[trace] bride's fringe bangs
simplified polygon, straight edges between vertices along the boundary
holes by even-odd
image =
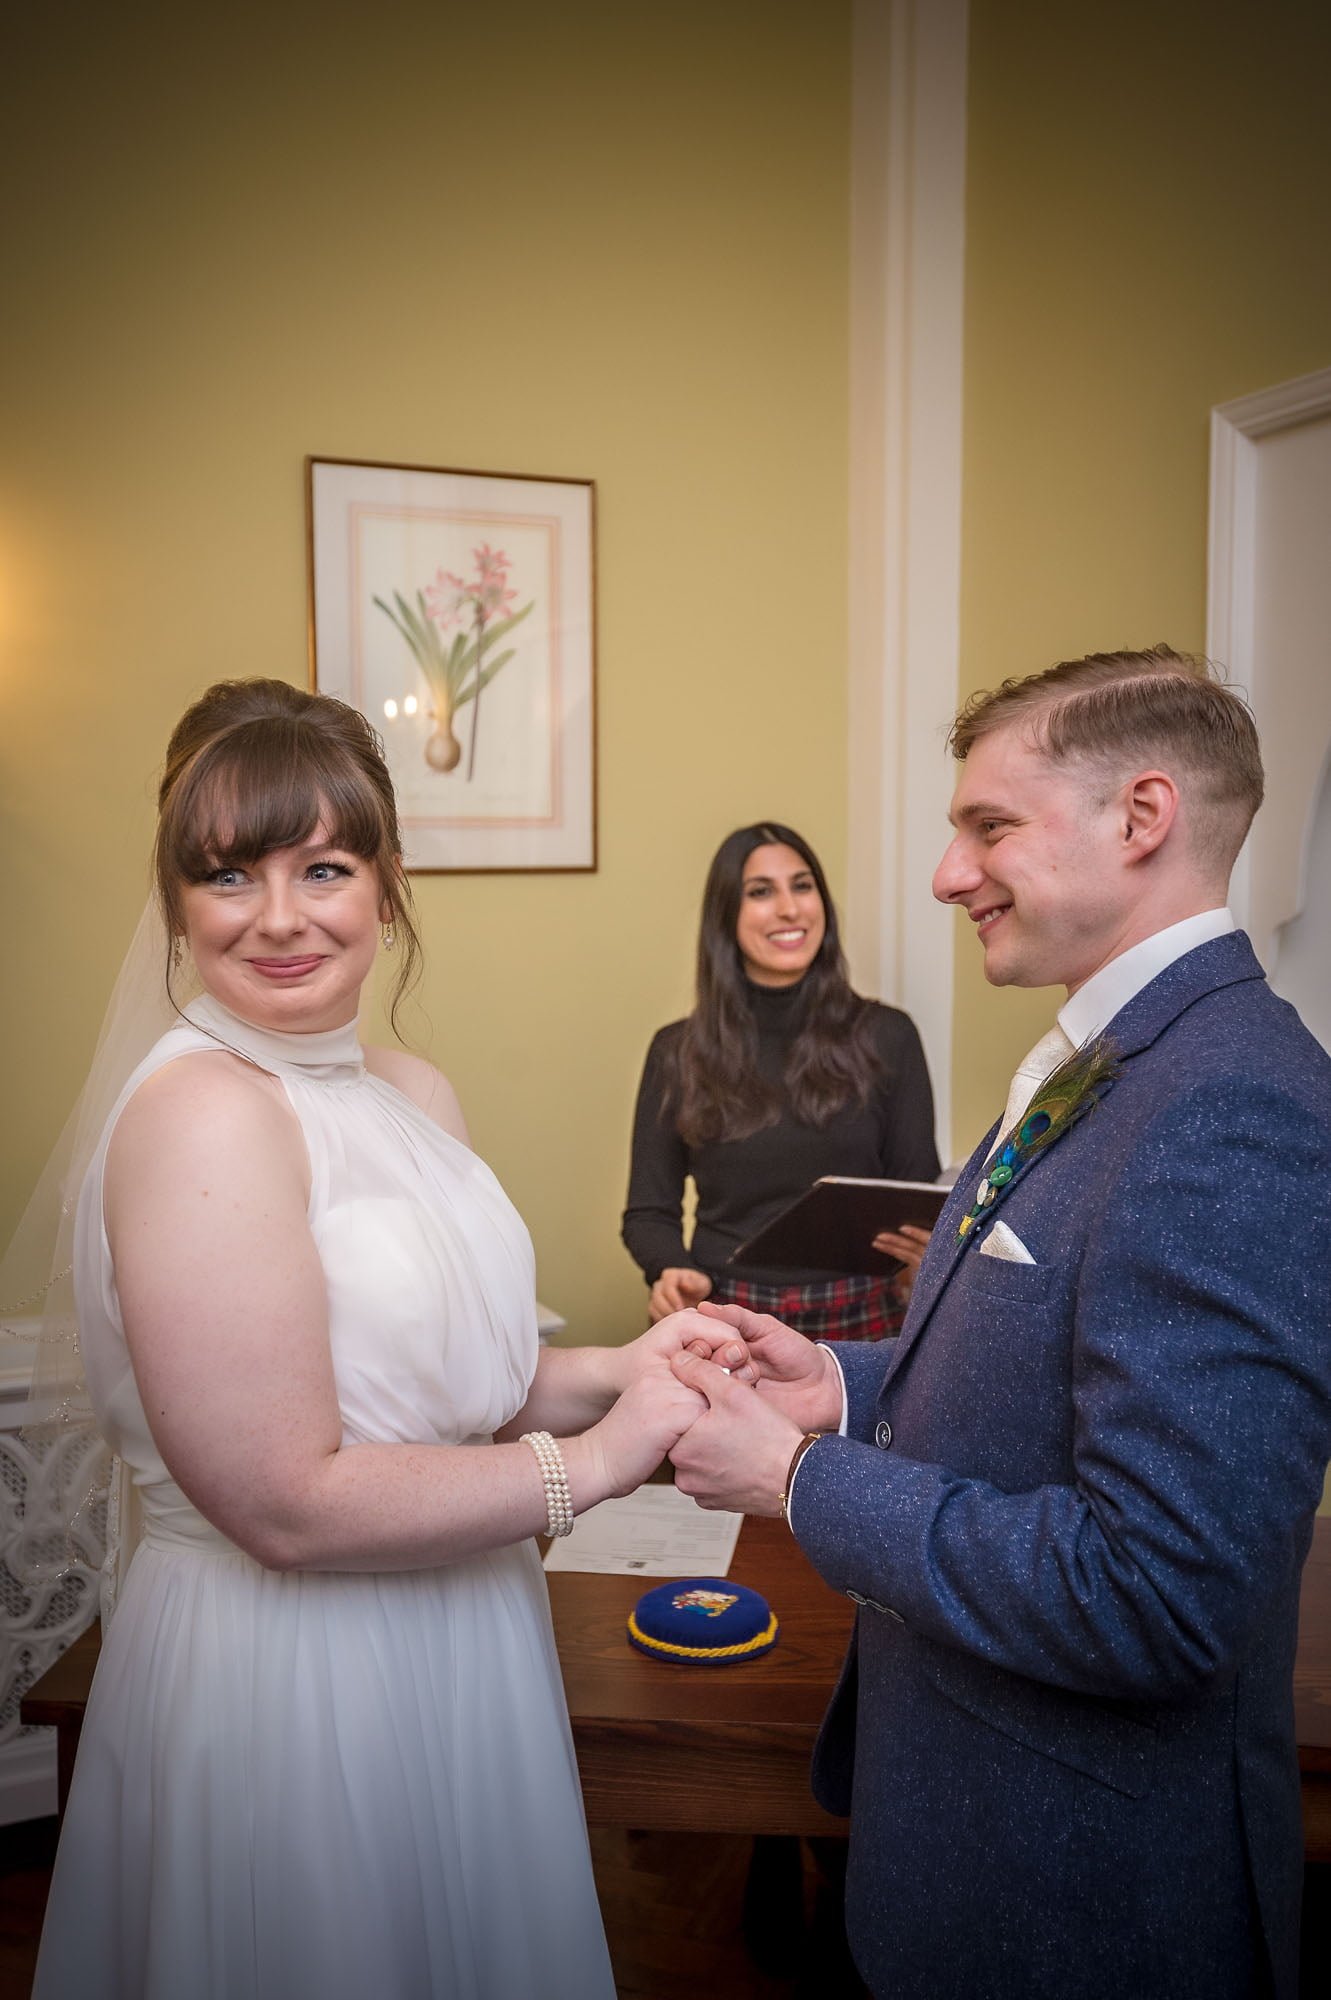
[[[385,845],[381,803],[367,777],[334,745],[304,729],[293,717],[244,724],[202,751],[172,791],[163,811],[160,833],[162,861],[179,882],[198,882],[220,866],[253,864],[270,852],[308,841],[322,821],[329,842],[368,861],[378,860]]]

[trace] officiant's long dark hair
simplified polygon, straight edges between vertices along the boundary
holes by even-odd
[[[785,844],[800,856],[813,878],[823,905],[825,930],[820,949],[799,985],[797,1031],[786,1061],[783,1082],[790,1109],[800,1122],[822,1128],[850,1101],[865,1102],[883,1067],[873,1044],[870,1006],[850,987],[836,913],[821,864],[807,840],[788,826],[769,820],[735,830],[721,844],[710,866],[703,897],[697,955],[696,1003],[674,1050],[662,1113],[689,1145],[744,1138],[776,1122],[781,1114],[781,1097],[757,1070],[758,1040],[748,979],[737,940],[745,863],[756,847]]]

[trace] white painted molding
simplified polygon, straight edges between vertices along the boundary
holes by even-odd
[[[1265,694],[1256,643],[1257,487],[1260,440],[1331,414],[1331,371],[1329,367],[1212,408],[1211,418],[1207,649],[1256,706]],[[1269,963],[1278,926],[1303,905],[1303,882],[1291,890],[1292,908],[1270,915],[1254,908],[1250,842],[1244,845],[1231,886],[1231,904],[1263,961]],[[1313,800],[1308,803],[1307,821],[1310,829]]]
[[[1331,368],[1326,368],[1215,407],[1212,414],[1245,436],[1254,438],[1292,427],[1331,412]]]
[[[940,1152],[950,1158],[954,931],[950,913],[933,903],[929,882],[943,846],[953,773],[943,744],[959,686],[967,0],[856,0],[853,16],[851,224],[849,787],[848,945],[857,986],[907,1008],[922,1034],[935,1090]]]

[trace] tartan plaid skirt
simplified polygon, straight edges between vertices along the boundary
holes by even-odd
[[[810,1338],[825,1340],[878,1340],[897,1334],[904,1318],[905,1305],[895,1292],[893,1280],[870,1277],[846,1277],[810,1283],[786,1285],[758,1283],[727,1275],[716,1275],[713,1281],[712,1300],[717,1303],[731,1303],[774,1317]]]

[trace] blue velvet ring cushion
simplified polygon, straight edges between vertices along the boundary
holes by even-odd
[[[779,1623],[764,1598],[755,1591],[721,1578],[675,1579],[650,1590],[640,1598],[628,1620],[627,1633],[630,1643],[645,1653],[674,1663],[719,1666],[750,1659],[770,1649],[777,1642]]]

